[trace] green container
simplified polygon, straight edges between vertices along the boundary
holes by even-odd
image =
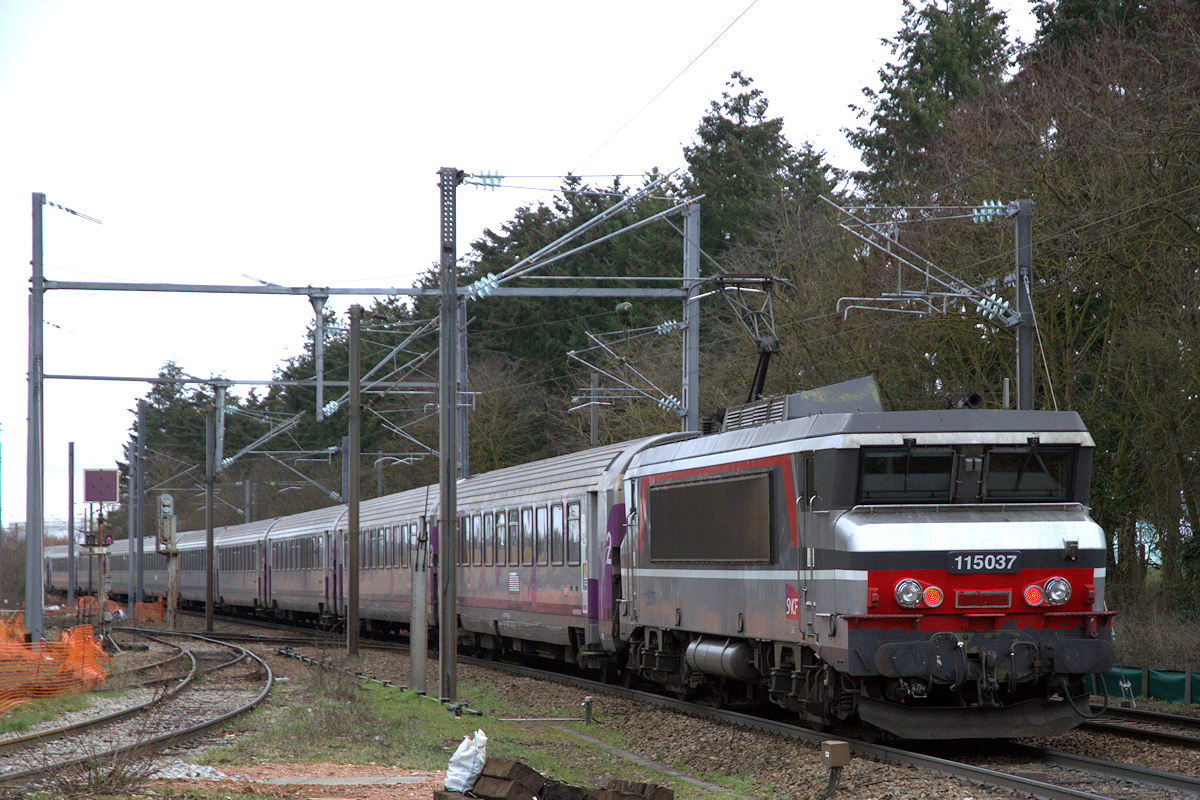
[[[1141,695],[1141,680],[1142,672],[1141,668],[1117,666],[1102,675],[1103,683],[1107,689],[1109,696],[1118,699],[1122,697],[1122,691],[1119,684],[1120,680],[1124,679],[1129,681],[1134,696]],[[1085,686],[1095,694],[1101,693],[1099,688],[1093,686],[1093,677],[1089,674],[1085,680]]]
[[[1185,687],[1187,676],[1184,672],[1176,671],[1150,669],[1148,677],[1149,697],[1170,702],[1182,703],[1185,698]]]

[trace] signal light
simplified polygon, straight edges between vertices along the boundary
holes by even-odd
[[[942,604],[944,597],[942,590],[938,587],[934,586],[925,587],[922,597],[924,604],[931,608],[936,608]]]
[[[1044,597],[1042,587],[1035,584],[1026,587],[1023,593],[1024,601],[1031,606],[1040,606],[1043,602]]]

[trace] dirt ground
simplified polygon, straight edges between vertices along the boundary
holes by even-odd
[[[251,794],[282,798],[336,798],[348,800],[428,800],[436,789],[442,789],[444,772],[420,772],[384,766],[354,765],[320,762],[311,764],[269,763],[222,768],[222,772],[241,779],[228,781],[187,780],[175,779],[155,782],[177,794],[193,791],[207,795],[220,794],[234,795]],[[304,783],[274,784],[265,782],[283,778],[302,779],[312,777],[329,778],[352,777],[379,778],[392,776],[418,778],[414,783],[317,785]]]

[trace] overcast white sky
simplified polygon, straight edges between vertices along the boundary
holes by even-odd
[[[153,281],[246,284],[243,273],[288,286],[406,286],[437,258],[439,166],[512,175],[625,174],[677,167],[701,117],[733,70],[742,70],[764,90],[792,142],[813,141],[837,167],[859,166],[841,131],[857,123],[850,108],[889,56],[880,39],[898,31],[900,0],[759,0],[711,49],[611,142],[594,152],[745,10],[751,0],[612,0],[608,2],[229,2],[0,0],[0,175],[0,235],[3,371],[10,385],[0,398],[3,523],[25,518],[27,354],[31,192],[100,219],[103,226],[45,208],[45,274],[51,280]],[[312,311],[304,298],[52,292],[45,299],[46,373],[150,376],[171,359],[194,375],[263,379],[299,348]],[[147,384],[58,381],[46,382],[46,528],[67,518],[67,442],[76,442],[76,469],[114,467]],[[463,187],[459,194],[459,253],[486,227],[498,227],[520,205],[550,194],[512,189],[486,192]],[[1028,41],[1035,27],[1026,0],[992,0],[1009,13],[1011,31]],[[352,300],[334,298],[330,304],[341,315]]]

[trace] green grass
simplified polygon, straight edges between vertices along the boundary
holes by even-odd
[[[0,717],[0,734],[22,733],[39,723],[53,719],[65,713],[78,711],[88,708],[92,702],[86,693],[78,693],[42,700],[34,700],[17,706],[9,712]]]
[[[345,763],[392,765],[427,771],[442,770],[463,737],[482,727],[488,735],[487,756],[519,760],[556,780],[583,786],[602,786],[609,777],[671,786],[681,798],[708,800],[717,794],[670,778],[614,756],[558,728],[556,724],[503,722],[500,717],[576,717],[581,710],[574,704],[561,708],[539,707],[533,715],[528,708],[515,708],[503,699],[496,682],[459,682],[459,697],[470,697],[470,708],[485,715],[454,717],[442,705],[409,691],[359,681],[337,672],[314,670],[310,677],[297,679],[236,725],[243,733],[227,746],[208,750],[200,760],[215,766],[261,762],[298,762],[329,761]],[[636,745],[600,725],[585,727],[580,722],[569,726],[619,748],[634,750]],[[704,775],[709,780],[753,795],[754,776]]]

